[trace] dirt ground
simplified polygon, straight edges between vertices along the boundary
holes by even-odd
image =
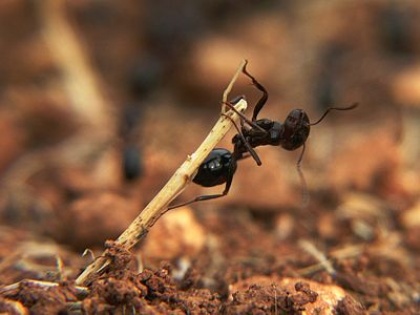
[[[420,61],[420,4],[415,0],[387,1],[241,1],[240,5],[235,1],[107,1],[17,0],[0,2],[0,236],[0,314],[420,314]],[[351,111],[332,112],[319,124],[312,126],[301,167],[307,185],[306,189],[295,166],[301,151],[290,152],[278,147],[257,147],[262,166],[257,166],[252,158],[240,160],[228,196],[171,210],[161,217],[139,244],[129,250],[114,241],[164,185],[181,163],[197,148],[219,116],[222,93],[243,58],[249,59],[248,70],[268,89],[269,101],[258,116],[282,122],[292,108],[304,108],[313,123],[330,106],[347,106],[356,102],[360,105]],[[248,118],[261,94],[241,75],[230,96],[245,95],[249,104]],[[111,263],[83,284],[74,282],[85,267],[104,255]],[[223,192],[224,186],[205,188],[192,184],[174,203],[182,203],[199,195]],[[232,150],[233,129],[218,146]]]

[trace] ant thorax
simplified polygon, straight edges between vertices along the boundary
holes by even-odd
[[[269,145],[276,146],[280,144],[283,131],[283,126],[280,122],[267,119],[260,119],[254,122],[257,126],[261,128],[261,129],[254,127],[247,132],[247,134],[244,134],[246,139],[247,139],[252,147],[262,146],[265,145]]]

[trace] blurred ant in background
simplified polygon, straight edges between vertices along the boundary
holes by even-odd
[[[355,108],[359,104],[355,103],[347,107],[329,107],[319,119],[315,123],[310,123],[307,113],[301,109],[293,109],[288,115],[283,123],[265,118],[258,119],[258,114],[265,105],[268,99],[268,92],[246,69],[246,64],[242,72],[251,79],[253,85],[264,94],[261,97],[257,102],[254,108],[251,120],[234,108],[235,102],[225,104],[231,109],[237,113],[241,118],[241,127],[239,128],[234,122],[234,125],[238,132],[232,139],[234,147],[233,152],[223,148],[217,148],[213,149],[198,169],[197,173],[193,179],[193,182],[204,187],[212,187],[226,183],[225,188],[221,194],[202,195],[180,205],[169,207],[171,209],[190,204],[195,202],[219,198],[227,195],[230,189],[235,172],[237,168],[237,161],[251,156],[259,167],[262,163],[254,148],[265,145],[280,146],[285,150],[292,151],[302,147],[302,150],[297,162],[297,169],[306,195],[307,188],[305,180],[300,168],[301,163],[306,147],[306,141],[310,132],[310,127],[318,124],[333,110],[350,110]]]
[[[142,156],[142,151],[137,143],[138,133],[138,125],[142,115],[142,111],[140,107],[132,104],[128,104],[123,109],[123,114],[120,120],[120,134],[122,141],[122,174],[125,181],[129,182],[137,179],[143,175],[144,170]]]

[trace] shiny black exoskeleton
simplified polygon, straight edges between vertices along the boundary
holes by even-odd
[[[196,175],[193,179],[193,182],[200,185],[204,187],[213,187],[227,182],[227,179],[235,173],[237,166],[236,159],[233,159],[232,153],[228,150],[223,148],[214,148],[211,152],[203,162],[200,166]]]

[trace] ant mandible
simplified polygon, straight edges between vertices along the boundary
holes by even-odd
[[[228,194],[237,168],[237,161],[252,156],[258,166],[262,163],[254,148],[265,145],[280,146],[285,150],[292,151],[302,147],[302,150],[297,162],[297,169],[305,189],[306,189],[306,182],[300,169],[300,165],[305,151],[305,144],[310,132],[310,127],[318,124],[333,110],[351,110],[358,106],[357,102],[347,107],[329,107],[315,123],[311,123],[307,114],[303,109],[293,109],[288,115],[283,123],[265,118],[257,119],[259,113],[266,103],[268,99],[268,92],[246,69],[246,63],[242,72],[251,79],[253,85],[264,94],[261,97],[256,103],[251,120],[235,109],[234,102],[226,103],[226,105],[237,113],[241,118],[241,129],[234,124],[238,132],[232,139],[234,147],[233,152],[223,148],[217,148],[213,149],[198,169],[197,173],[193,179],[193,182],[204,187],[214,187],[225,183],[225,188],[221,194],[201,195],[189,201],[179,205],[169,207],[168,210],[176,208],[197,202],[219,198]]]

